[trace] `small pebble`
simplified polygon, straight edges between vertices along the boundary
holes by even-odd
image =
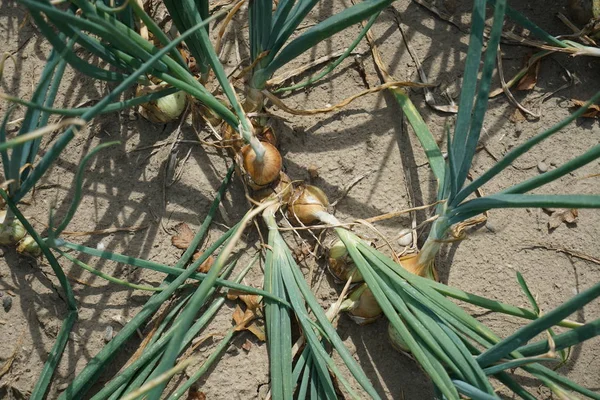
[[[541,161],[540,161],[537,166],[537,168],[540,173],[544,173],[544,172],[548,171],[548,166],[545,162]]]
[[[494,225],[488,221],[487,221],[485,225],[486,229],[491,232],[494,233],[496,232],[496,229]]]
[[[99,250],[101,251],[105,250],[105,244],[103,242],[99,242],[96,247],[98,251]]]
[[[113,329],[111,325],[108,325],[105,330],[104,337],[104,341],[107,343],[111,341],[113,337]]]
[[[405,247],[411,245],[413,241],[412,235],[412,231],[409,229],[402,229],[399,233],[398,244]]]
[[[12,306],[12,297],[8,296],[2,298],[2,304],[5,311],[8,312]]]

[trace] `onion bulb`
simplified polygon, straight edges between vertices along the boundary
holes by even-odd
[[[310,224],[318,220],[319,220],[318,212],[326,212],[329,205],[327,197],[323,191],[316,186],[308,185],[300,185],[293,193],[288,204],[288,213],[291,221],[296,222],[300,221],[303,224]]]
[[[146,103],[142,104],[139,109],[139,113],[148,120],[154,123],[168,123],[178,118],[182,114],[186,107],[186,95],[184,91],[179,91],[174,93]],[[138,95],[144,94],[145,90],[138,87]]]
[[[39,246],[35,240],[29,235],[27,235],[21,239],[18,244],[16,250],[20,253],[29,255],[33,257],[37,257],[41,255],[41,250]]]
[[[23,225],[18,219],[14,218],[10,222],[5,222],[7,212],[3,209],[0,213],[0,245],[14,245],[26,235],[26,231]]]
[[[373,322],[382,314],[382,310],[379,305],[372,292],[364,282],[363,284],[356,288],[342,304],[341,309],[349,312],[349,315],[354,322],[360,325],[365,325]]]
[[[419,254],[411,254],[400,258],[400,264],[403,268],[412,273],[419,276],[427,278],[436,281],[438,280],[437,273],[434,267],[433,262],[423,264],[419,262]]]
[[[283,162],[280,154],[276,147],[266,142],[261,142],[265,149],[265,151],[262,162],[256,158],[256,154],[250,145],[244,146],[241,150],[242,164],[247,175],[249,185],[254,189],[258,189],[271,183],[278,179],[279,177]]]
[[[391,344],[393,348],[400,352],[409,353],[410,351],[404,340],[397,329],[390,323],[388,325],[388,336]]]
[[[338,240],[329,248],[328,267],[329,271],[337,281],[345,283],[352,275],[351,282],[355,283],[364,281],[362,275],[349,256],[347,249],[342,240]]]

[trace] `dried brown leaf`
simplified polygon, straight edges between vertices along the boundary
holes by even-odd
[[[197,269],[197,271],[201,273],[208,273],[214,262],[214,258],[211,254]],[[201,256],[203,254],[200,252],[196,252],[193,257],[194,259],[195,260]]]
[[[233,319],[236,325],[235,330],[240,331],[246,330],[250,332],[258,339],[262,341],[266,340],[265,332],[263,327],[258,325],[256,321],[257,316],[253,310],[247,309],[244,313],[238,304],[233,314]]]
[[[582,117],[589,118],[596,118],[600,116],[600,105],[594,104],[588,108],[588,109],[582,116]],[[572,98],[573,105],[574,107],[579,108],[585,105],[586,102],[581,100],[573,99]]]
[[[540,63],[541,59],[538,59],[527,71],[525,75],[520,79],[516,87],[516,89],[521,91],[532,90],[536,85],[539,71],[540,67]]]
[[[265,332],[263,327],[258,325],[255,321],[246,329],[249,331],[258,339],[263,342],[267,341],[266,340],[266,337]]]
[[[548,229],[553,230],[559,227],[563,223],[568,225],[577,223],[578,215],[578,209],[570,209],[558,212],[560,211],[553,212],[548,222]]]
[[[172,236],[171,241],[172,245],[180,249],[186,250],[189,246],[194,238],[194,234],[190,227],[184,222],[182,222],[175,227],[176,234]]]
[[[234,311],[232,317],[237,326],[244,323],[244,317],[245,313],[244,312],[239,305],[238,305]]]
[[[255,313],[260,309],[261,297],[262,296],[255,295],[243,294],[238,297],[246,304],[248,310],[250,310]]]

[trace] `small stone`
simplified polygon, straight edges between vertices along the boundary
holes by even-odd
[[[111,341],[113,337],[113,329],[111,325],[108,325],[105,330],[104,337],[104,341],[107,343]]]
[[[537,168],[540,173],[544,173],[548,171],[548,166],[545,162],[541,161],[540,161],[537,166]]]
[[[413,241],[412,232],[410,229],[403,229],[399,232],[398,237],[398,244],[402,246],[406,247],[411,245]]]
[[[12,306],[12,297],[8,296],[2,298],[2,304],[5,311],[8,312]]]
[[[491,222],[487,221],[486,222],[485,226],[487,230],[493,233],[497,232],[495,227]]]

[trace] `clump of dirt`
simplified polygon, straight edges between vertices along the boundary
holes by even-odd
[[[199,139],[189,122],[152,125],[132,110],[100,117],[73,140],[21,209],[39,231],[44,231],[51,206],[58,216],[63,216],[73,195],[73,176],[84,154],[100,143],[119,139],[120,144],[94,157],[85,176],[83,201],[64,238],[73,242],[173,265],[182,252],[171,244],[171,236],[182,221],[195,230],[202,221],[230,162],[221,151],[187,142]],[[435,202],[435,184],[422,150],[391,96],[383,92],[360,98],[337,113],[305,117],[291,116],[274,107],[273,125],[279,134],[285,170],[294,179],[309,179],[337,202],[336,215],[343,222]],[[443,279],[451,285],[518,306],[529,306],[514,277],[518,270],[525,276],[543,311],[548,311],[600,280],[600,267],[592,261],[550,248],[563,248],[598,257],[597,239],[600,235],[600,211],[579,209],[577,224],[561,224],[548,231],[549,215],[537,209],[491,211],[485,227],[469,232],[468,239],[446,248],[437,265]],[[0,296],[13,304],[0,311],[0,360],[1,364],[0,398],[28,398],[67,311],[56,277],[44,262],[21,256],[4,247],[0,258]],[[515,109],[502,95],[491,101],[482,139],[483,150],[475,158],[472,174],[478,176],[511,148],[569,115],[572,99],[587,99],[600,88],[595,72],[600,66],[596,60],[556,55],[542,61],[535,89],[515,93],[519,101],[539,107],[541,119],[514,118]],[[71,380],[106,343],[146,302],[150,294],[111,284],[61,260],[73,286],[80,314],[47,396],[55,399]],[[416,3],[404,0],[395,3],[412,51],[418,56],[430,81],[440,85],[432,90],[439,104],[458,98],[468,40],[469,5],[446,2],[456,24],[447,23]],[[430,398],[432,386],[412,360],[394,351],[387,341],[385,320],[361,328],[342,315],[338,322],[339,333],[384,398]],[[268,389],[268,359],[265,345],[246,332],[239,334],[218,363],[199,383],[200,390],[209,398],[263,399]],[[49,54],[49,47],[20,7],[4,1],[0,6],[0,42],[15,60],[6,62],[1,91],[28,99]],[[551,169],[598,143],[600,132],[597,120],[581,120],[519,159],[499,177],[484,187],[485,192],[495,192],[538,173],[540,161]],[[288,106],[304,109],[323,108],[380,83],[366,43],[360,43],[361,57],[347,60],[327,78],[306,89],[281,97]],[[384,12],[372,29],[391,74],[399,80],[418,80],[415,64],[404,45],[391,12]],[[558,371],[588,388],[600,387],[599,339],[574,348],[569,362]],[[81,76],[69,68],[56,106],[71,107],[102,97],[110,89]],[[241,218],[248,206],[240,180],[231,185],[207,243]],[[316,260],[309,255],[300,261],[324,308],[336,300],[341,289],[324,271],[322,259]],[[599,193],[599,178],[584,178],[598,172],[598,160],[547,187],[543,192]],[[132,282],[158,285],[163,275],[85,256],[78,258],[103,272]],[[555,35],[568,30],[553,18],[564,2],[552,1],[539,6],[514,4],[532,20]],[[347,46],[360,31],[358,25],[317,46],[289,65],[289,69]],[[453,116],[430,109],[418,89],[410,95],[433,133],[443,143],[444,126]],[[505,76],[512,77],[532,51],[529,47],[502,45]],[[524,322],[501,315],[481,313],[480,319],[502,336],[512,332]],[[99,385],[119,371],[142,340],[135,336],[104,372]],[[235,304],[229,301],[203,334],[221,335],[230,325]],[[410,215],[378,224],[379,231],[390,238],[412,223]],[[305,21],[309,25],[343,9],[342,4],[325,2]],[[302,256],[316,244],[312,236],[288,236],[290,245]],[[587,322],[600,317],[598,302],[592,303],[572,318]],[[576,82],[540,103],[539,99],[566,83],[566,69],[577,77]],[[262,271],[256,266],[245,279],[246,284],[262,287]],[[248,248],[257,247],[258,234],[251,230],[243,239]],[[229,70],[239,63],[234,52],[224,52]],[[131,229],[105,234],[88,233],[114,227]],[[217,343],[215,339],[201,348],[207,355]],[[42,154],[52,145],[52,135],[43,142]],[[428,217],[424,211],[415,214],[418,224]],[[19,129],[17,122],[9,126],[11,134]],[[363,176],[346,194],[348,184]],[[1,102],[0,112],[5,113],[9,104]],[[206,131],[199,133],[202,140],[211,134]],[[523,377],[524,384],[536,385]]]

